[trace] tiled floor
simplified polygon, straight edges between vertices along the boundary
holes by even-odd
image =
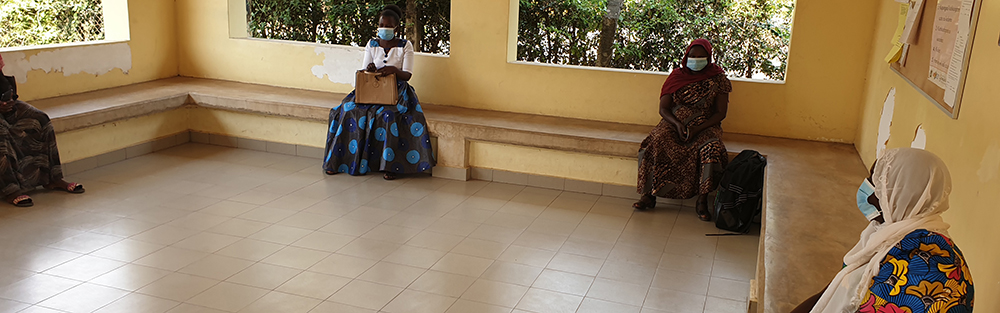
[[[87,194],[35,193],[35,208],[0,207],[0,312],[407,312],[637,312],[742,312],[755,264],[757,236],[705,237],[715,231],[714,224],[698,221],[690,208],[662,203],[652,213],[633,213],[630,200],[478,181],[460,182],[421,177],[387,182],[378,177],[324,176],[318,168],[319,160],[197,144],[189,144],[74,175],[89,188]]]

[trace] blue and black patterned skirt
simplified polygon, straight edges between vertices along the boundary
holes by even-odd
[[[325,170],[353,175],[364,175],[372,171],[389,172],[402,174],[428,172],[436,163],[433,153],[424,115],[414,90],[407,82],[399,81],[396,89],[400,91],[398,105],[377,105],[355,104],[355,92],[350,93],[342,102],[340,106],[331,109],[330,114],[328,135],[323,166]]]

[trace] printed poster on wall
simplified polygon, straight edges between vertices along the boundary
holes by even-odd
[[[937,6],[934,21],[930,56],[929,79],[938,86],[943,89],[948,89],[948,73],[956,47],[955,43],[959,32],[959,17],[962,6],[962,0],[939,0]]]

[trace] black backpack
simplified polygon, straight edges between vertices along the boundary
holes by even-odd
[[[767,161],[759,152],[751,150],[744,150],[728,164],[721,179],[715,203],[716,227],[720,229],[741,233],[749,232],[755,216],[761,213],[763,195],[764,173]]]

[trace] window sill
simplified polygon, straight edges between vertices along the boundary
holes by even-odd
[[[663,76],[667,76],[670,74],[666,72],[642,70],[636,70],[613,68],[608,68],[588,66],[570,65],[552,64],[535,62],[519,61],[510,61],[509,64],[532,66],[537,66],[558,68],[584,70],[597,71],[632,74],[643,74]],[[732,81],[769,84],[777,84],[781,85],[785,84],[785,81],[752,79],[736,77],[728,77]]]
[[[310,42],[287,40],[244,37],[230,37],[230,39],[273,43],[298,46],[305,46],[323,48],[338,48],[348,50],[364,51],[364,47],[353,46],[349,45],[329,44]],[[415,52],[416,55],[431,57],[448,58],[450,55]]]
[[[129,40],[99,40],[95,41],[75,42],[68,43],[50,44],[45,45],[25,46],[4,48],[0,48],[0,52],[8,53],[13,52],[24,52],[42,50],[66,48],[89,46],[110,45],[110,44],[125,43],[129,42]]]

